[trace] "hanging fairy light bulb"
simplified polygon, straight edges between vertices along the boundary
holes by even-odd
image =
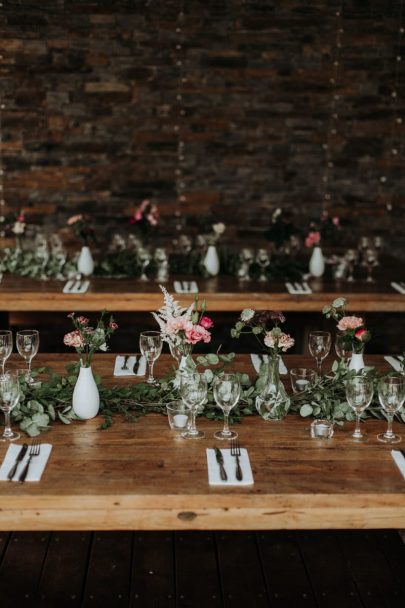
[[[175,181],[175,185],[177,209],[175,213],[176,219],[176,228],[179,232],[183,227],[183,218],[182,205],[186,202],[187,198],[185,192],[186,185],[184,172],[185,150],[185,144],[183,139],[184,129],[184,118],[186,114],[182,90],[184,85],[187,81],[187,77],[185,72],[184,49],[184,23],[185,19],[184,6],[184,0],[180,0],[179,6],[179,10],[176,21],[175,34],[175,63],[177,70],[177,85],[175,105],[176,119],[174,129],[177,139]]]

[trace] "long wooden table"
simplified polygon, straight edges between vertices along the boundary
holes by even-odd
[[[196,278],[200,291],[200,299],[207,299],[210,311],[225,312],[238,312],[244,308],[266,309],[270,308],[298,312],[319,312],[337,296],[343,296],[350,300],[350,309],[366,312],[405,312],[405,297],[394,290],[386,278],[375,284],[367,284],[360,281],[352,284],[345,282],[325,282],[320,279],[313,279],[309,281],[314,293],[308,295],[292,295],[288,293],[283,283],[241,282],[232,277],[220,276],[209,279]],[[98,311],[105,308],[113,312],[147,312],[160,308],[162,301],[162,295],[157,283],[151,281],[146,283],[137,280],[92,278],[89,290],[84,294],[64,294],[62,290],[64,282],[52,280],[48,281],[40,281],[22,277],[6,276],[0,285],[0,311],[41,312],[54,311],[69,312],[73,310]],[[176,296],[183,305],[189,305],[192,294]],[[173,278],[165,285],[169,291],[173,291]]]
[[[55,423],[51,431],[40,438],[53,444],[53,451],[40,483],[0,483],[0,530],[43,530],[128,529],[151,530],[179,529],[306,529],[345,528],[405,528],[405,482],[392,459],[390,446],[379,443],[375,436],[385,428],[385,422],[371,419],[365,422],[369,440],[360,444],[352,440],[353,423],[346,423],[342,429],[337,428],[333,439],[326,441],[310,439],[309,432],[310,421],[291,414],[282,422],[266,422],[258,417],[245,418],[237,427],[242,445],[248,449],[254,476],[254,485],[250,487],[209,487],[205,448],[224,445],[212,438],[220,423],[200,418],[197,425],[207,434],[203,440],[185,440],[172,435],[165,416],[151,413],[135,423],[125,422],[117,416],[112,427],[104,431],[98,430],[103,417],[67,425]],[[120,385],[139,380],[112,377],[114,355],[106,354],[95,357],[94,368],[108,385]],[[75,359],[72,355],[40,355],[35,360],[35,365],[47,363],[62,373],[66,363]],[[248,356],[237,357],[235,368],[255,375]],[[286,367],[312,364],[311,360],[298,356],[285,356]],[[389,371],[388,365],[381,357],[369,356],[365,362]],[[157,377],[171,364],[171,359],[165,354],[157,364]],[[395,423],[396,430],[402,433],[405,448],[405,426]],[[0,459],[4,457],[7,446],[0,443]],[[21,362],[14,357],[10,365],[21,367]]]

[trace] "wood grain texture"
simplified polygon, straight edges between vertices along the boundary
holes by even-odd
[[[313,293],[309,295],[292,295],[287,292],[284,284],[273,282],[264,285],[253,281],[246,285],[231,277],[220,276],[206,280],[197,277],[200,292],[200,299],[207,299],[210,311],[225,312],[238,312],[247,306],[257,309],[278,309],[288,312],[319,312],[337,296],[346,297],[350,302],[350,308],[367,312],[405,312],[405,297],[392,289],[388,280],[371,286],[361,282],[350,284],[327,283],[317,279],[310,281]],[[147,283],[126,279],[110,279],[92,278],[89,290],[84,294],[63,294],[64,281],[39,281],[27,278],[8,276],[3,279],[0,292],[0,310],[37,312],[41,311],[68,312],[75,310],[97,311],[106,308],[112,312],[146,312],[158,309],[162,304],[162,294],[157,283],[151,282]],[[194,296],[189,294],[175,296],[184,305],[188,305]],[[169,291],[173,291],[173,282],[169,281],[166,285]]]
[[[198,425],[207,435],[200,441],[187,441],[172,435],[165,416],[153,413],[129,424],[118,417],[107,431],[98,430],[102,417],[65,426],[57,423],[42,439],[54,445],[51,457],[41,483],[0,483],[0,530],[122,529],[155,530],[179,529],[253,529],[392,528],[405,527],[405,483],[391,457],[390,447],[377,442],[376,436],[385,426],[384,422],[371,419],[365,422],[369,441],[359,444],[350,439],[354,423],[348,423],[328,442],[310,440],[309,421],[293,415],[278,423],[265,422],[258,417],[245,418],[237,428],[241,442],[249,451],[255,482],[252,487],[215,488],[208,486],[205,449],[217,445],[212,434],[221,424],[201,418]],[[94,370],[102,375],[109,385],[120,385],[139,380],[112,377],[114,356],[108,354],[95,357]],[[35,366],[47,362],[60,371],[75,355],[40,355],[35,361]],[[234,368],[254,373],[247,356],[237,357]],[[310,360],[304,357],[285,356],[286,367],[309,364]],[[157,377],[171,365],[171,358],[163,355],[156,366]],[[381,357],[369,356],[366,361],[388,371],[388,366]],[[4,457],[7,445],[1,444],[0,458]],[[15,356],[12,366],[22,365]],[[405,433],[405,429],[397,422],[397,430]]]

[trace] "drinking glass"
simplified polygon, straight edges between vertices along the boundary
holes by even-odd
[[[380,403],[383,409],[385,410],[388,421],[388,426],[386,432],[378,435],[377,438],[380,442],[387,443],[397,443],[401,441],[401,437],[393,432],[392,427],[394,414],[401,408],[405,400],[405,377],[399,376],[386,376],[380,380],[378,387],[378,394]]]
[[[31,373],[31,362],[37,353],[39,346],[39,332],[36,330],[23,330],[16,333],[16,343],[17,349],[22,358],[27,362],[28,369],[27,376],[27,382],[32,382]]]
[[[4,431],[0,438],[0,441],[12,441],[16,440],[20,437],[20,433],[13,432],[10,426],[10,414],[13,408],[17,405],[20,396],[20,392],[18,376],[14,373],[7,373],[7,374],[0,376],[0,408],[4,412],[5,418],[5,426]]]
[[[371,378],[364,376],[356,376],[349,378],[346,382],[346,398],[348,403],[355,413],[356,417],[356,424],[354,432],[352,436],[355,439],[362,439],[365,435],[360,428],[360,420],[362,412],[369,406],[372,400],[374,390],[373,386],[373,382]]]
[[[347,365],[353,353],[352,345],[349,340],[345,337],[344,333],[337,333],[335,340],[335,350],[337,355],[341,360],[341,362]]]
[[[370,283],[374,283],[375,281],[372,274],[374,267],[378,265],[378,255],[377,250],[372,248],[367,248],[364,254],[364,262],[367,269],[367,275],[366,282]]]
[[[224,414],[224,423],[223,430],[214,433],[214,437],[221,440],[227,440],[236,438],[239,435],[234,431],[229,431],[229,414],[232,408],[236,405],[239,400],[241,392],[241,387],[239,377],[235,374],[230,374],[226,373],[215,378],[213,386],[213,391],[215,402],[222,410]]]
[[[182,434],[182,437],[188,439],[196,439],[204,437],[204,433],[200,431],[196,428],[196,416],[198,409],[205,401],[207,394],[207,381],[204,375],[197,372],[185,371],[181,373],[180,388],[180,395],[182,400],[189,409],[191,414],[191,417],[188,429]]]
[[[5,364],[7,360],[10,356],[12,352],[13,345],[12,332],[8,330],[2,330],[0,333],[0,358],[2,366],[2,374],[5,375]]]
[[[148,377],[146,382],[149,384],[157,384],[157,382],[153,376],[153,370],[154,364],[160,355],[162,350],[162,340],[160,332],[156,331],[146,331],[141,333],[139,342],[140,346],[140,351],[145,358],[148,364]]]
[[[314,382],[316,375],[315,371],[311,369],[301,368],[295,368],[290,370],[290,377],[292,389],[294,393],[299,393],[303,392],[309,388]]]
[[[318,374],[321,375],[322,366],[322,362],[325,357],[329,354],[331,346],[331,336],[330,332],[322,331],[314,331],[309,333],[309,350],[312,356],[315,358],[317,366]]]

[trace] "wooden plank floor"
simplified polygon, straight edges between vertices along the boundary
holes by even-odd
[[[405,546],[397,531],[351,531],[227,532],[20,532],[0,533],[0,604],[2,608],[30,606],[41,608],[89,607],[162,608],[299,608],[403,608],[405,604]]]

